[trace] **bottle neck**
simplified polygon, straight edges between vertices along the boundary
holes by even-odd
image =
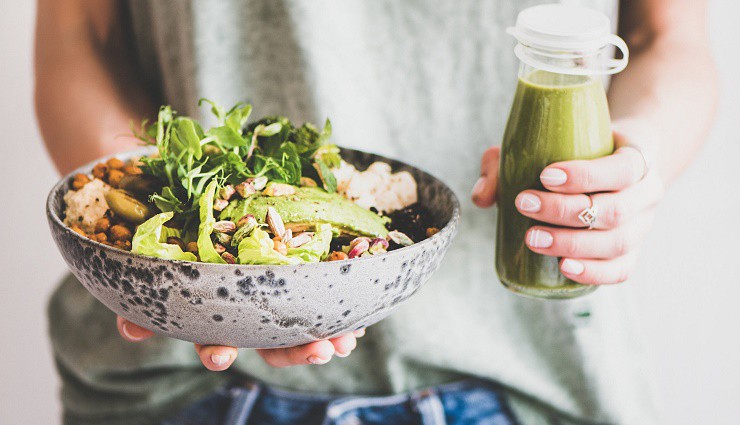
[[[516,46],[514,52],[521,62],[529,66],[549,73],[582,76],[608,75],[619,72],[626,67],[629,55],[627,47],[623,40],[615,35],[610,35],[607,43],[600,48],[585,51],[581,50],[551,48],[540,45],[528,45],[520,42]],[[622,59],[613,59],[613,50],[614,46],[621,51]]]
[[[601,76],[591,75],[574,75],[563,73],[550,72],[520,61],[519,74],[520,79],[536,85],[555,87],[567,87],[585,84],[596,79],[601,79]]]

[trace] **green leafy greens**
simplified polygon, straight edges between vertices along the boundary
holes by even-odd
[[[161,191],[150,198],[162,212],[172,212],[188,226],[199,220],[199,200],[211,182],[238,184],[248,178],[263,176],[275,182],[299,185],[303,175],[322,182],[322,186],[329,192],[336,192],[336,181],[330,169],[340,163],[339,148],[327,142],[332,133],[329,120],[321,131],[308,122],[297,128],[286,117],[267,117],[247,125],[252,109],[250,105],[240,103],[228,110],[207,99],[201,99],[199,105],[208,104],[219,124],[205,131],[194,119],[177,115],[169,106],[161,106],[156,123],[148,124],[145,120],[140,131],[135,131],[135,135],[147,143],[158,146],[158,156],[141,158],[144,173],[154,175],[166,183]]]

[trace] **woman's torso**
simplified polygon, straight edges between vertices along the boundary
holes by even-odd
[[[142,69],[155,93],[181,113],[198,115],[197,100],[203,96],[225,105],[244,100],[254,105],[254,115],[283,114],[298,122],[332,120],[335,143],[402,159],[442,177],[459,195],[463,212],[461,229],[440,270],[425,287],[389,318],[372,327],[349,358],[336,359],[326,366],[279,369],[268,368],[254,353],[243,349],[234,369],[257,379],[294,390],[370,394],[394,393],[472,375],[488,378],[573,414],[594,419],[647,423],[651,413],[649,399],[640,389],[639,368],[635,368],[636,350],[629,322],[623,322],[624,292],[603,289],[591,297],[565,302],[543,302],[516,297],[500,286],[493,266],[496,211],[476,209],[469,200],[469,191],[478,176],[480,155],[488,146],[500,143],[515,85],[518,65],[512,51],[515,42],[504,33],[521,9],[544,1],[338,1],[230,0],[194,1],[130,0],[133,28]],[[616,18],[616,0],[584,0],[576,3],[591,5]]]

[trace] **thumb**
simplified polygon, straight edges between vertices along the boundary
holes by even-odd
[[[500,150],[499,146],[489,148],[482,154],[480,177],[473,187],[472,196],[473,203],[479,207],[484,208],[490,207],[495,203],[497,195],[497,188],[499,168]]]

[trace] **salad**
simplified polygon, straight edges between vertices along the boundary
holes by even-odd
[[[436,233],[430,215],[417,201],[417,186],[412,175],[404,171],[393,173],[390,165],[377,161],[362,172],[343,160],[340,149],[330,142],[331,125],[328,120],[321,130],[308,122],[298,127],[284,117],[266,117],[248,124],[252,106],[240,103],[228,110],[204,98],[199,104],[208,104],[218,124],[206,130],[194,119],[176,114],[170,106],[161,106],[156,123],[143,122],[133,134],[146,144],[156,146],[156,153],[127,161],[113,158],[95,165],[90,174],[76,174],[65,197],[65,224],[75,231],[95,241],[139,254],[169,259],[231,264],[294,264],[341,260],[380,254],[419,241]]]

